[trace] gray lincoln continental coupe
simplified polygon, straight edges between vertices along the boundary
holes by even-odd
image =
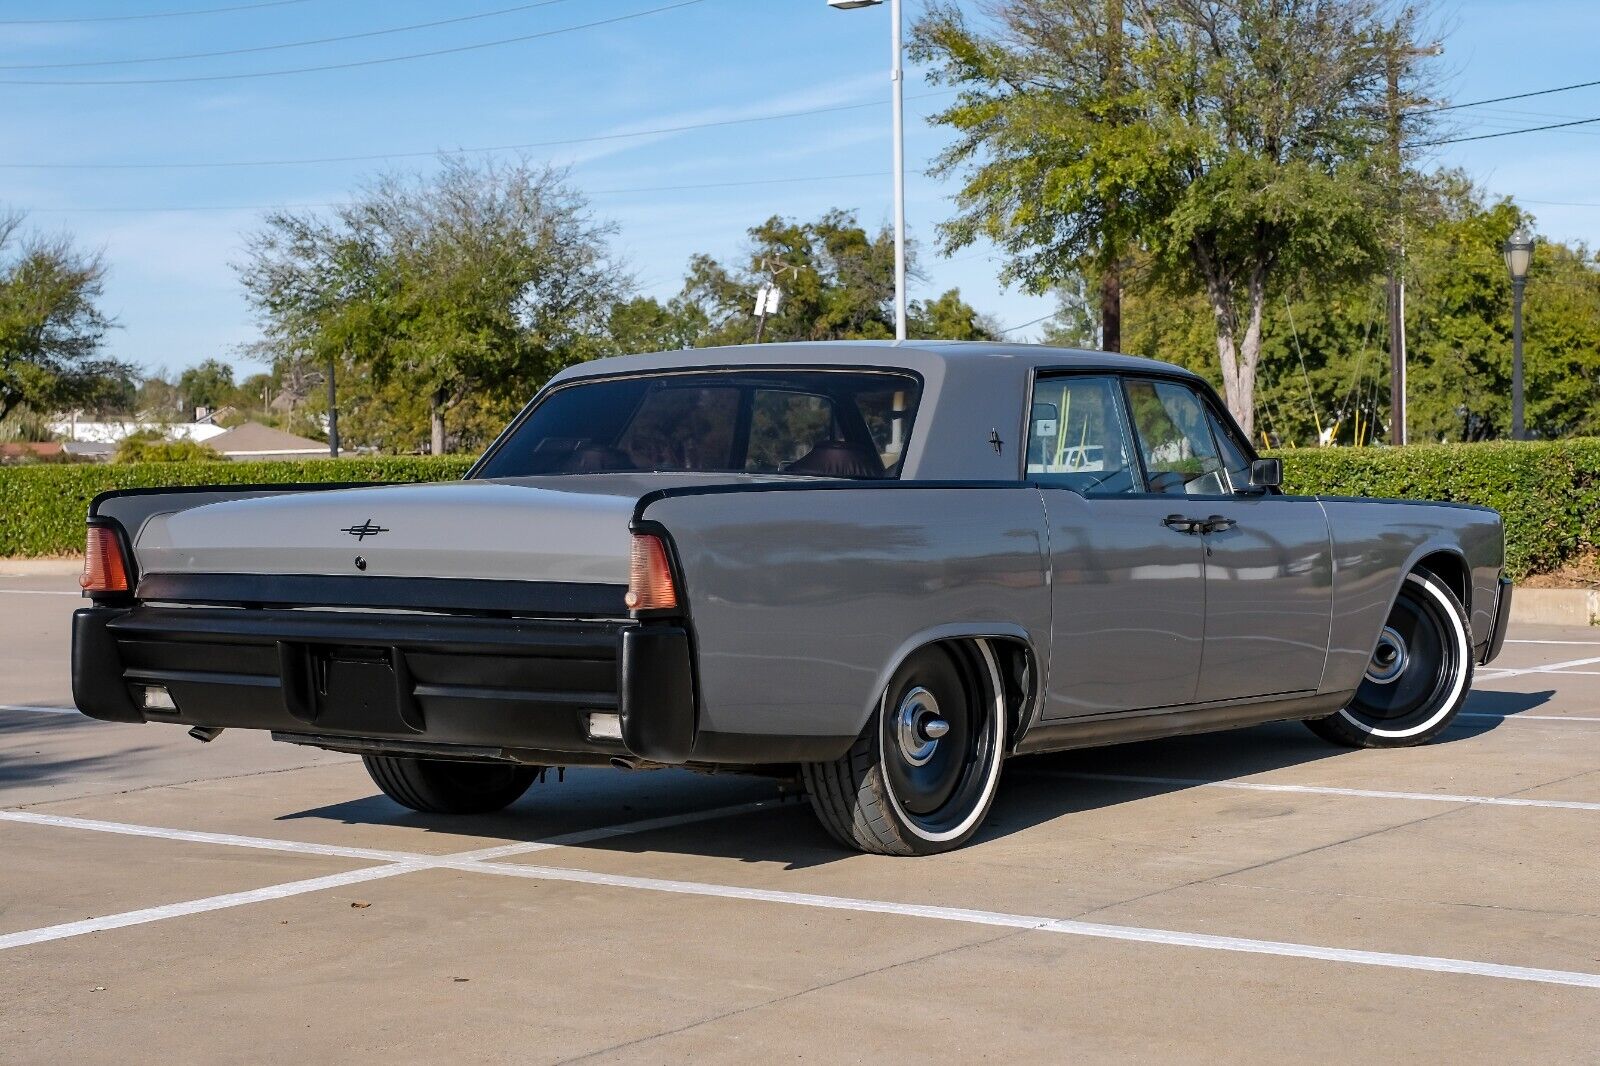
[[[961,846],[986,818],[1006,756],[1295,719],[1336,745],[1411,746],[1438,736],[1462,707],[1475,667],[1498,654],[1510,600],[1498,514],[1465,505],[1284,495],[1279,460],[1261,459],[1202,379],[1166,363],[1042,347],[934,343],[773,344],[611,358],[568,369],[542,389],[461,482],[415,486],[291,486],[114,491],[91,505],[84,587],[94,603],[75,614],[73,672],[76,705],[95,719],[184,724],[201,741],[231,727],[269,730],[280,741],[360,754],[381,791],[416,811],[473,814],[507,807],[549,766],[722,769],[799,778],[825,828],[845,846],[892,855],[928,854]]]

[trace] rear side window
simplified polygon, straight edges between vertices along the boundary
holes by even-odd
[[[625,471],[737,472],[859,479],[897,478],[912,433],[921,387],[916,377],[887,371],[760,370],[644,375],[575,383],[553,391],[521,419],[486,458],[477,476],[487,478]]]
[[[1132,454],[1115,380],[1108,377],[1063,376],[1042,378],[1035,387],[1028,440],[1027,471],[1031,481],[1068,488],[1086,495],[1129,493],[1136,489]]]

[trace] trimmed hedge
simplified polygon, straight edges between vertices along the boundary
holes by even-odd
[[[1506,524],[1507,574],[1515,579],[1556,568],[1581,549],[1600,543],[1600,439],[1570,439],[1554,441],[1369,448],[1304,449],[1275,452],[1285,463],[1285,489],[1293,493],[1450,501],[1483,505],[1499,511]]]
[[[89,503],[97,494],[114,489],[178,486],[348,482],[421,482],[459,479],[472,464],[472,457],[383,457],[289,461],[260,461],[0,466],[0,557],[62,555],[83,552],[84,522]]]
[[[1285,460],[1285,489],[1295,493],[1454,501],[1490,506],[1504,515],[1507,528],[1507,570],[1514,578],[1554,569],[1582,548],[1600,544],[1600,438],[1561,441],[1352,449],[1348,448],[1291,450],[1275,453]],[[84,518],[89,501],[100,492],[119,488],[312,482],[414,482],[452,480],[461,477],[473,462],[469,457],[387,457],[289,462],[260,462],[45,465],[0,467],[0,557],[73,554],[82,551]]]

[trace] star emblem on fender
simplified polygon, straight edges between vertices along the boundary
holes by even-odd
[[[390,530],[377,524],[370,518],[361,524],[343,528],[341,532],[354,536],[361,542],[369,536],[375,536]]]

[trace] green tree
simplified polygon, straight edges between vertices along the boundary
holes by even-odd
[[[870,235],[851,212],[835,208],[814,221],[803,223],[775,216],[749,230],[752,246],[742,266],[732,269],[703,254],[691,260],[682,296],[673,302],[669,317],[697,330],[695,345],[752,343],[756,338],[759,319],[752,308],[759,288],[776,284],[782,294],[779,310],[766,321],[761,338],[770,341],[815,341],[894,338],[894,251],[892,234],[886,229]],[[973,340],[998,338],[998,328],[963,300],[954,288],[929,301],[912,301],[908,309],[908,334],[914,337]],[[916,278],[914,246],[908,273]]]
[[[1132,242],[1145,250],[1154,277],[1180,295],[1200,294],[1211,316],[1215,355],[1228,405],[1247,430],[1253,431],[1257,369],[1270,290],[1290,278],[1318,287],[1369,277],[1381,267],[1388,228],[1385,108],[1389,63],[1406,86],[1416,81],[1424,57],[1414,46],[1416,13],[1374,0],[1150,0],[1124,5],[1119,27],[1108,26],[1106,0],[998,0],[981,29],[951,3],[934,3],[915,29],[914,55],[935,65],[934,80],[962,87],[958,101],[935,118],[959,134],[934,167],[937,174],[963,173],[958,216],[942,229],[947,251],[986,236],[1010,254],[1007,276],[1043,293],[1118,245]],[[1117,57],[1114,80],[1106,78],[1106,56]],[[1114,50],[1104,40],[1113,31],[1121,37]]]
[[[637,297],[615,302],[608,313],[604,338],[601,342],[601,355],[630,354],[676,350],[695,346],[706,330],[707,322],[700,309],[677,297],[664,303],[651,297]]]
[[[0,420],[24,403],[37,411],[74,407],[104,408],[125,400],[133,368],[101,354],[105,335],[112,324],[96,304],[103,292],[105,266],[99,254],[79,251],[67,236],[43,237],[21,232],[22,215],[0,215]]]
[[[238,270],[264,325],[264,355],[303,364],[341,364],[371,377],[377,391],[394,382],[425,401],[431,452],[447,451],[447,417],[457,422],[457,440],[475,439],[479,431],[460,432],[486,404],[521,398],[565,365],[598,355],[606,316],[631,283],[608,249],[614,227],[591,219],[586,202],[557,170],[516,165],[475,164],[450,156],[432,177],[383,176],[328,219],[282,212],[268,216]]]
[[[203,407],[213,412],[232,401],[237,390],[234,379],[234,371],[230,365],[215,359],[207,359],[198,365],[182,371],[177,384],[188,417],[194,417],[195,409]]]

